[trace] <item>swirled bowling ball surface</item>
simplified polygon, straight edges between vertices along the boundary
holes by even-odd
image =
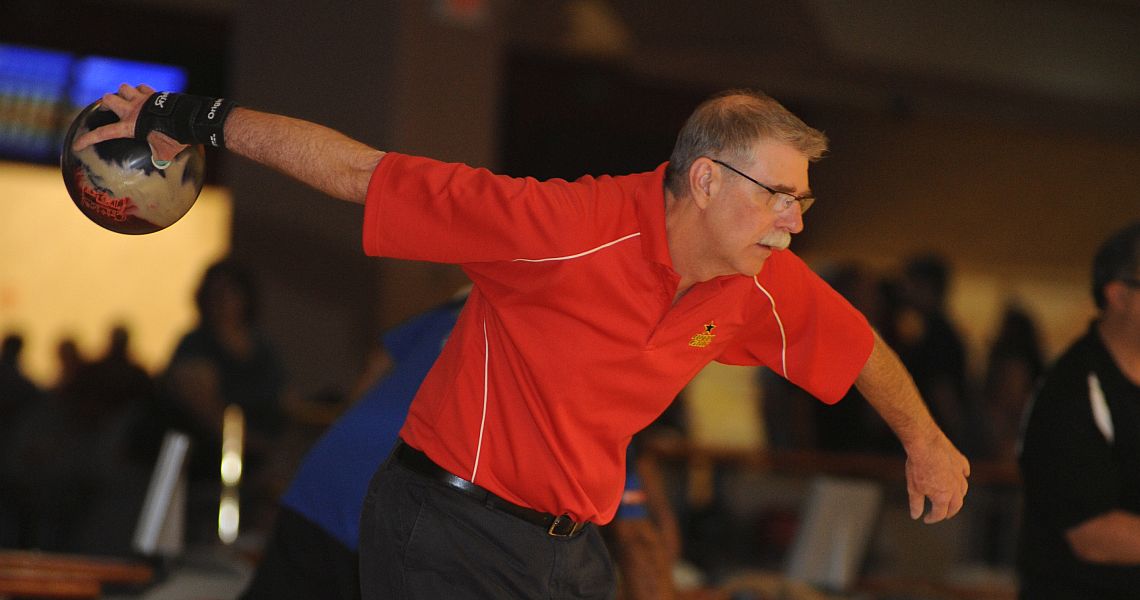
[[[205,155],[202,145],[184,148],[165,168],[159,168],[152,160],[149,145],[144,141],[129,139],[108,140],[75,152],[70,149],[75,138],[97,127],[116,122],[119,118],[98,101],[88,106],[74,119],[64,140],[60,163],[65,186],[73,202],[88,219],[106,229],[123,234],[146,234],[161,230],[175,223],[187,213],[196,201],[204,183]]]

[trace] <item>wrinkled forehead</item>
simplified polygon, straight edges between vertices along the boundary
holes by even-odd
[[[761,140],[754,143],[742,157],[750,174],[762,177],[770,184],[784,186],[801,193],[810,190],[808,175],[810,160],[797,149],[788,144],[769,140]]]

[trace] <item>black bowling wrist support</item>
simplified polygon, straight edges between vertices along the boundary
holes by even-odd
[[[211,147],[224,148],[224,123],[230,112],[237,105],[232,100],[169,92],[158,92],[148,97],[136,121],[135,138],[144,140],[150,131],[157,131],[166,135],[183,144],[204,144]]]

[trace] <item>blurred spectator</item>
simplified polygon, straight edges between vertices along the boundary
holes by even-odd
[[[668,600],[685,597],[675,586],[673,574],[675,565],[681,560],[682,540],[678,521],[670,503],[663,477],[655,460],[646,456],[639,450],[642,433],[632,441],[627,453],[626,478],[621,503],[613,521],[601,529],[619,572],[618,600]]]
[[[966,351],[961,337],[946,311],[946,298],[952,274],[951,267],[944,258],[936,254],[915,255],[906,262],[900,283],[901,305],[894,319],[895,350],[909,371],[935,419],[953,442],[967,453],[977,445],[977,421],[967,393]]]
[[[1011,464],[1016,458],[1016,448],[1022,416],[1044,367],[1037,327],[1029,313],[1015,303],[1006,307],[990,348],[981,389],[983,441],[976,450],[978,457]],[[971,514],[978,531],[972,538],[973,552],[987,564],[1004,567],[1012,566],[1016,552],[1017,525],[1020,512],[1018,487],[983,486],[971,490],[974,509]]]
[[[259,303],[258,291],[251,273],[233,260],[225,260],[208,267],[195,296],[199,317],[199,323],[181,339],[161,380],[161,393],[168,426],[187,432],[193,441],[188,464],[190,480],[187,538],[192,542],[203,542],[214,539],[220,486],[219,471],[223,414],[228,405],[237,405],[243,410],[245,419],[245,452],[242,476],[242,520],[247,523],[263,509],[275,505],[276,486],[272,461],[284,423],[285,370],[273,346],[257,327]]]
[[[80,360],[78,352],[63,354],[60,384],[19,423],[6,461],[10,487],[18,499],[19,523],[18,546],[66,552],[128,553],[130,525],[139,504],[124,496],[129,488],[123,483],[127,467],[127,424],[132,407],[152,403],[154,389],[149,375],[130,360],[128,348],[129,337],[125,328],[112,328],[106,353],[93,363]],[[61,348],[75,348],[72,344],[61,344]]]
[[[20,361],[24,341],[21,335],[13,333],[5,336],[0,347],[0,454],[13,433],[12,429],[26,411],[36,403],[40,395],[40,389],[23,373]]]
[[[361,380],[381,374],[345,414],[330,427],[305,456],[288,489],[284,492],[269,541],[252,582],[243,595],[247,600],[319,597],[348,600],[361,597],[357,570],[359,537],[358,522],[370,478],[394,447],[414,394],[434,363],[454,325],[465,300],[467,295],[428,311],[385,333],[380,344],[383,358],[370,360]],[[369,367],[390,366],[386,375]]]
[[[20,362],[24,341],[20,334],[10,333],[4,337],[0,351],[0,547],[14,547],[19,545],[20,501],[15,493],[13,474],[9,472],[12,465],[8,458],[13,451],[13,441],[21,423],[29,411],[40,403],[41,391],[23,372]]]
[[[829,405],[816,401],[803,402],[815,412],[816,448],[823,450],[841,452],[882,452],[901,447],[885,422],[853,386],[839,403]],[[893,317],[893,306],[880,277],[865,265],[852,262],[826,273],[825,279],[856,308],[861,311],[876,330],[883,331],[883,325]]]
[[[766,369],[762,373],[764,389],[764,411],[770,444],[777,448],[812,449],[840,452],[877,452],[901,450],[896,438],[878,414],[853,386],[841,401],[832,405],[821,403],[802,390]],[[893,303],[888,294],[891,290],[875,272],[858,262],[848,262],[820,269],[821,276],[867,318],[871,325],[882,333],[893,317]]]
[[[1022,600],[1135,599],[1140,589],[1140,222],[1136,222],[1105,240],[1094,258],[1091,289],[1099,313],[1084,335],[1071,345],[1048,370],[1028,409],[1019,457],[1024,486],[1024,508],[1018,561]]]
[[[63,390],[69,386],[77,373],[86,362],[74,339],[66,336],[57,343],[57,353],[59,372],[52,388],[57,392]]]
[[[155,386],[149,374],[132,359],[129,349],[129,333],[125,326],[117,325],[110,330],[107,348],[104,354],[96,360],[69,367],[73,369],[68,386],[61,393],[82,398],[81,407],[92,412],[91,419],[98,419],[120,414],[135,406],[149,406],[154,402]]]
[[[983,384],[983,399],[988,433],[985,456],[994,460],[1009,461],[1016,460],[1015,451],[1021,418],[1025,407],[1044,368],[1044,361],[1037,327],[1032,317],[1022,307],[1011,305],[1005,309],[998,331],[990,349]]]
[[[70,543],[70,552],[129,556],[132,552],[130,543],[156,453],[139,454],[138,449],[138,419],[156,409],[157,389],[152,377],[131,355],[129,331],[124,325],[115,325],[109,331],[106,349],[101,356],[78,367],[63,394],[79,417],[88,420],[94,433],[91,450],[97,474]]]

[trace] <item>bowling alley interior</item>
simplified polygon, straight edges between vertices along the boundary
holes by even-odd
[[[1038,376],[1098,315],[1088,286],[1093,255],[1106,234],[1140,218],[1140,7],[1131,0],[852,2],[829,0],[691,2],[634,0],[419,0],[331,5],[290,0],[6,0],[0,4],[0,336],[4,337],[0,397],[0,598],[238,599],[258,568],[283,495],[309,449],[384,371],[381,335],[452,297],[470,282],[457,266],[366,257],[361,248],[362,206],[335,200],[239,156],[207,148],[205,186],[185,217],[155,233],[125,236],[91,222],[67,194],[59,167],[60,142],[77,112],[122,83],[162,82],[174,91],[231,98],[243,106],[320,122],[374,147],[543,179],[651,171],[669,159],[676,133],[695,106],[718,90],[761,89],[829,137],[830,150],[809,171],[816,202],[790,247],[899,350],[937,421],[972,466],[965,506],[954,519],[930,525],[909,518],[903,449],[857,392],[826,406],[766,368],[709,364],[633,443],[655,530],[673,539],[667,598],[745,600],[792,599],[1017,599],[1018,535],[1022,510],[1017,448],[1020,423]],[[255,412],[216,423],[223,479],[194,486],[182,432],[142,416],[178,383],[172,357],[202,320],[206,273],[219,264],[240,270],[257,317],[249,327],[274,356],[273,428],[258,430]],[[923,310],[936,312],[943,329],[932,330]],[[235,482],[223,473],[230,459],[238,461]]]

